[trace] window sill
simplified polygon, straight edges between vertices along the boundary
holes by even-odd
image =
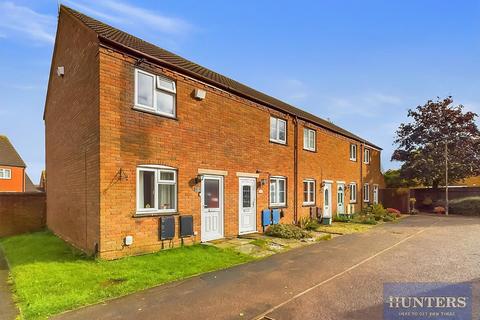
[[[273,140],[269,140],[270,142],[271,143],[279,145],[287,146],[287,143],[285,142]]]
[[[356,204],[358,202],[356,201],[351,201],[348,203],[352,204]]]
[[[350,158],[349,160],[353,162],[357,162],[357,160],[355,159]]]
[[[367,200],[362,201],[365,203],[369,203],[371,201]]]
[[[308,152],[315,153],[317,152],[315,148],[315,150],[303,148],[303,150]]]
[[[163,113],[160,113],[150,109],[135,105],[132,109],[136,111],[142,112],[154,115],[161,117],[178,121],[178,118],[175,116],[177,115],[171,115]]]
[[[155,217],[164,216],[179,215],[179,213],[177,212],[162,212],[157,211],[153,212],[137,212],[131,217],[136,218]]]
[[[314,203],[304,203],[303,202],[302,207],[314,207],[317,205]]]
[[[272,205],[271,203],[270,208],[271,209],[285,209],[288,207],[285,205]]]

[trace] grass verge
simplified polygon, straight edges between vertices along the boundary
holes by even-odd
[[[349,222],[335,222],[331,225],[322,225],[316,229],[320,232],[339,234],[348,234],[361,232],[365,232],[375,226],[373,225],[364,224],[360,224]]]
[[[212,246],[196,245],[161,251],[157,253],[111,261],[97,260],[86,256],[49,232],[41,232],[0,239],[0,244],[10,265],[15,298],[24,319],[44,319],[51,315],[138,291],[161,284],[203,273],[224,268],[254,260],[254,258],[227,249],[223,250]]]

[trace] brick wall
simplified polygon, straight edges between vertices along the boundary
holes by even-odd
[[[0,168],[3,169],[11,169],[11,179],[0,179],[0,192],[21,192],[25,191],[25,168],[21,167],[16,167],[1,165]]]
[[[272,175],[285,176],[287,180],[287,204],[282,222],[291,223],[294,219],[294,118],[272,110],[160,67],[143,63],[139,68],[155,74],[162,74],[176,80],[177,88],[177,119],[171,119],[132,109],[133,105],[135,59],[110,49],[101,47],[100,52],[100,179],[101,202],[100,207],[100,255],[105,258],[114,258],[125,255],[157,250],[163,246],[158,239],[158,217],[134,217],[136,209],[136,166],[144,164],[166,165],[178,169],[178,210],[180,214],[192,214],[197,235],[195,241],[200,241],[200,198],[192,182],[198,173],[198,169],[211,169],[227,171],[225,178],[224,234],[228,237],[238,235],[238,181],[237,172],[260,173],[257,182]],[[317,206],[323,206],[322,191],[320,187],[321,180],[333,180],[332,206],[336,208],[336,181],[357,182],[358,186],[357,205],[361,203],[361,181],[379,184],[383,188],[383,177],[380,172],[380,152],[372,149],[372,162],[364,165],[361,179],[361,145],[358,141],[357,162],[349,161],[349,147],[352,140],[318,127],[309,126],[317,130],[317,153],[303,150],[303,122],[299,122],[298,147],[299,164],[298,181],[299,186],[297,203],[299,216],[308,214],[308,208],[302,206],[304,178],[314,178],[317,182]],[[287,120],[287,146],[269,142],[269,122],[270,114]],[[260,211],[268,207],[268,184],[257,189],[257,229],[261,230]],[[196,87],[207,91],[206,99],[200,102],[191,96]],[[125,235],[134,235],[134,244],[129,247],[122,246]],[[121,169],[129,179],[117,179]],[[173,243],[178,244],[178,237]]]
[[[10,236],[28,232],[38,231],[45,227],[46,209],[45,194],[37,192],[35,193],[0,193],[0,237]]]
[[[98,242],[99,256],[110,259],[132,254],[155,251],[166,245],[159,241],[159,217],[136,216],[136,168],[140,165],[163,165],[176,168],[178,175],[178,213],[193,215],[196,236],[186,242],[200,241],[201,203],[194,180],[200,169],[225,171],[224,184],[224,236],[229,237],[238,235],[238,204],[239,173],[258,174],[257,183],[273,175],[287,177],[287,201],[282,222],[291,223],[294,219],[295,206],[294,195],[295,118],[215,88],[157,65],[141,62],[138,68],[174,79],[177,85],[177,119],[171,119],[133,109],[134,93],[134,70],[138,61],[128,54],[98,44],[96,36],[68,14],[61,14],[54,53],[45,113],[47,166],[47,225],[57,234],[87,252],[93,252]],[[374,183],[383,188],[383,177],[380,171],[380,151],[371,149],[371,164],[362,164],[362,144],[316,126],[308,125],[317,131],[317,152],[303,151],[303,122],[299,120],[297,141],[298,171],[297,211],[299,217],[308,214],[308,208],[303,207],[303,178],[314,178],[316,182],[316,206],[323,206],[321,184],[324,179],[333,181],[332,207],[335,214],[337,181],[357,182],[357,208],[362,206],[362,183],[369,181],[372,193]],[[280,145],[269,142],[269,120],[271,115],[285,119],[287,123],[287,145]],[[261,230],[260,211],[269,207],[269,188],[268,183],[257,188],[257,229]],[[349,161],[349,147],[352,142],[358,145],[357,162]],[[197,87],[207,91],[206,99],[201,101],[194,99],[192,93]],[[124,246],[122,242],[127,235],[135,236],[133,246]],[[65,77],[55,76],[56,66],[65,66]],[[177,236],[172,244],[180,244]],[[345,199],[347,205],[349,195],[346,191]]]
[[[87,252],[92,253],[98,240],[99,226],[99,139],[98,108],[98,42],[96,34],[68,14],[60,14],[48,90],[45,109],[46,151],[46,170],[48,174],[47,189],[47,225],[56,234]],[[65,74],[62,78],[56,75],[57,66],[65,66]]]

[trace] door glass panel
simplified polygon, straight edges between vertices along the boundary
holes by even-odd
[[[208,208],[219,208],[220,206],[219,200],[220,200],[219,180],[213,179],[205,179],[204,184],[205,191],[204,192],[204,203],[207,209]]]
[[[242,189],[243,203],[243,208],[250,208],[251,206],[251,186],[247,185],[244,185]]]
[[[325,189],[324,194],[324,200],[325,206],[328,206],[329,204],[329,189],[327,189],[329,188]]]

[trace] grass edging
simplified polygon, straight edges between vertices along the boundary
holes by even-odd
[[[202,274],[225,269],[255,260],[251,257],[231,250],[215,248],[210,246],[196,245],[166,250],[150,254],[111,261],[93,259],[82,254],[48,231],[0,239],[0,244],[10,268],[10,274],[15,301],[24,320],[41,319],[57,314],[118,298],[132,293],[177,281],[181,281]]]

